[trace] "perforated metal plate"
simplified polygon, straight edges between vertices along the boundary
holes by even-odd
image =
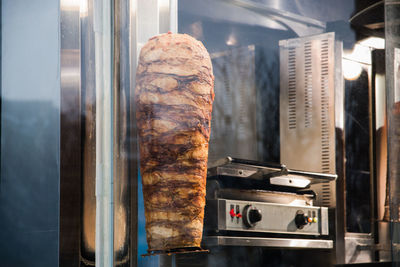
[[[337,68],[341,68],[341,52],[336,47],[334,32],[280,41],[280,138],[281,164],[285,164],[288,168],[323,173],[335,174],[335,106],[335,77]],[[326,182],[314,186],[314,190],[318,191],[320,197],[317,203],[326,206],[333,206],[334,182]]]

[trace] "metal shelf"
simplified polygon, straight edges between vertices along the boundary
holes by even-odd
[[[333,240],[308,239],[270,238],[248,237],[240,237],[218,236],[205,236],[203,239],[203,243],[205,247],[220,246],[243,246],[262,247],[281,248],[304,249],[333,249]]]

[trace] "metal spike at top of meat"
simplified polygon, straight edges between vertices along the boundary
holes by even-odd
[[[208,147],[212,107],[214,96],[214,79],[210,56],[202,43],[185,34],[174,34],[168,33],[151,38],[141,50],[136,76],[136,114],[140,146],[140,163],[142,178],[146,224],[146,232],[149,251],[166,250],[190,247],[200,247],[202,236],[205,201],[205,192],[207,169]]]

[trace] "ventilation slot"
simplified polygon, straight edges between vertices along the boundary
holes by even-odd
[[[288,115],[289,129],[295,129],[296,127],[296,49],[294,48],[289,48],[288,69],[288,74],[289,72],[288,79],[288,108],[289,110]]]
[[[322,183],[322,205],[325,206],[330,206],[331,202],[331,193],[330,182],[326,181]]]
[[[305,76],[304,79],[305,83],[304,87],[305,93],[304,91],[305,103],[305,127],[310,127],[312,123],[312,65],[311,42],[306,42],[304,46],[304,72]]]
[[[328,59],[329,53],[328,40],[322,40],[321,43],[321,133],[322,165],[322,172],[329,173],[330,169],[330,156],[329,145],[330,141],[329,130],[329,86],[328,74],[329,68]]]

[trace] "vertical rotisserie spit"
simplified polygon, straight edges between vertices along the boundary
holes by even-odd
[[[205,198],[208,150],[212,105],[214,97],[214,79],[210,57],[202,43],[185,34],[174,34],[168,33],[151,38],[141,51],[136,76],[136,114],[140,146],[140,163],[144,198],[147,240],[150,252],[160,250],[169,250],[178,248],[199,247],[202,237]]]

